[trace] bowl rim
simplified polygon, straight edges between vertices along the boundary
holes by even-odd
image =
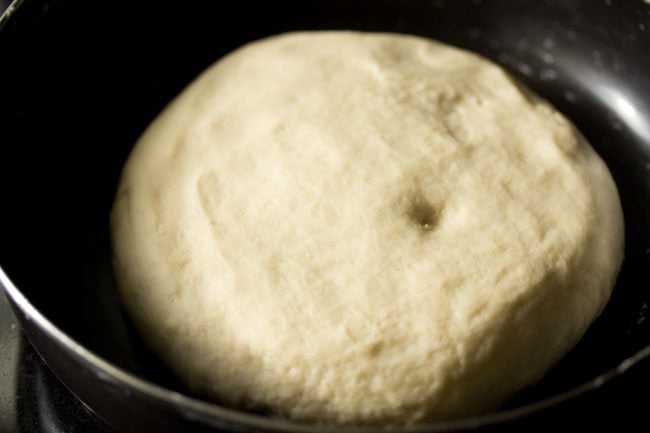
[[[104,379],[132,393],[144,394],[169,407],[185,413],[191,412],[190,417],[200,419],[202,424],[209,426],[221,422],[228,422],[236,425],[261,429],[274,432],[309,433],[368,433],[378,431],[412,433],[437,432],[450,432],[487,426],[516,420],[559,404],[590,391],[594,391],[643,360],[650,357],[650,344],[644,347],[612,368],[599,375],[568,390],[532,403],[490,414],[455,420],[396,427],[356,426],[338,426],[301,423],[247,412],[218,405],[171,390],[141,377],[113,364],[85,347],[76,341],[42,314],[17,287],[0,266],[0,285],[13,305],[23,313],[25,318],[34,324],[53,341],[88,369],[93,370]]]
[[[9,4],[5,10],[0,14],[0,31],[3,28],[19,7],[25,0],[12,0]]]

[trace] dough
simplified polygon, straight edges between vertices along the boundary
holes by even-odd
[[[494,410],[513,392],[539,379],[582,335],[607,302],[623,257],[623,221],[617,190],[604,163],[564,117],[487,60],[467,52],[414,36],[345,32],[314,32],[281,35],[244,46],[209,68],[164,110],[141,137],[124,169],[112,215],[115,269],[120,292],[130,316],[149,344],[192,390],[230,406],[264,411],[296,420],[332,424],[409,424],[468,416]]]

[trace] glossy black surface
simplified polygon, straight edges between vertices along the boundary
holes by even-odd
[[[0,265],[40,311],[76,340],[118,366],[166,386],[182,391],[149,357],[127,324],[116,298],[110,266],[107,220],[119,172],[133,142],[164,105],[204,68],[241,43],[283,31],[311,29],[348,29],[406,32],[435,38],[479,52],[498,61],[569,116],[607,162],[620,189],[626,220],[626,260],[610,304],[576,349],[536,386],[514,398],[507,407],[515,407],[558,395],[615,367],[650,343],[650,321],[646,320],[650,293],[650,7],[645,1],[595,1],[415,0],[227,2],[187,1],[177,4],[138,0],[118,7],[87,1],[28,0],[0,33],[0,83],[4,83],[0,103]],[[123,427],[138,429],[138,420],[126,419],[129,405],[119,406],[124,397],[91,374],[84,376],[84,365],[31,324],[26,324],[30,336],[58,374],[79,387],[74,389],[101,407],[104,415]],[[516,422],[528,425],[570,421],[571,416],[588,415],[590,408],[606,411],[598,391]],[[151,423],[173,410],[166,403],[143,396],[139,418]],[[622,408],[634,409],[634,402],[624,401]],[[174,423],[164,423],[160,429],[176,427]],[[145,408],[157,407],[149,418]]]

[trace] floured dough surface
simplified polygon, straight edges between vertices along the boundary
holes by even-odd
[[[152,347],[194,391],[237,407],[262,409],[300,421],[348,424],[406,424],[474,415],[495,409],[511,393],[539,379],[582,335],[608,299],[624,254],[622,214],[616,188],[603,162],[563,116],[516,83],[498,67],[473,54],[413,36],[343,32],[314,32],[282,35],[247,45],[224,58],[201,75],[155,120],[137,144],[123,172],[112,215],[115,267],[120,292],[131,318]]]

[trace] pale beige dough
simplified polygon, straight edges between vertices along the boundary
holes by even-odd
[[[238,408],[259,408],[300,421],[348,424],[407,424],[469,416],[493,410],[513,392],[535,381],[577,342],[608,300],[623,256],[623,221],[617,190],[604,163],[564,117],[517,83],[497,66],[476,55],[411,35],[316,32],[281,35],[245,46],[212,66],[174,100],[140,138],[124,170],[112,215],[115,268],[121,295],[133,320],[150,345],[192,390]]]

